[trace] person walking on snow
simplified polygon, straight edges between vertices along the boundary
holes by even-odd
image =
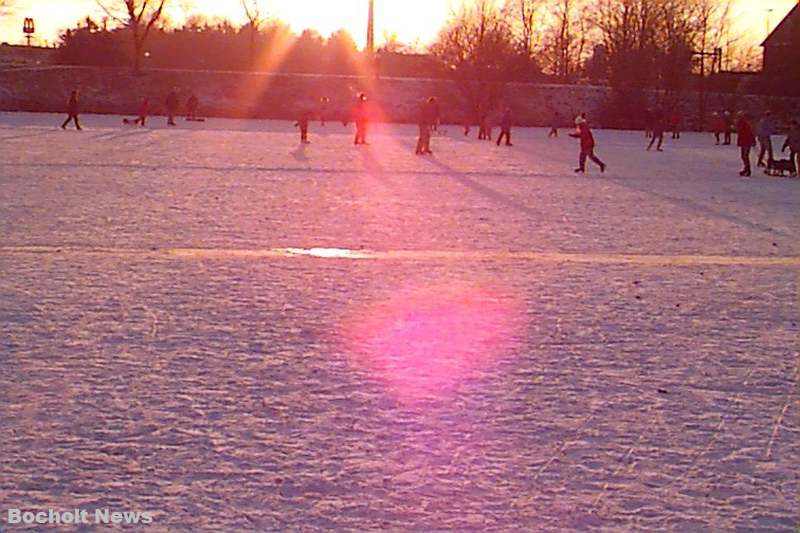
[[[299,119],[294,125],[294,126],[299,128],[301,137],[301,144],[310,144],[310,141],[308,139],[308,133],[309,123],[311,119],[311,113],[308,111],[304,111],[301,115]]]
[[[358,99],[353,111],[353,115],[356,127],[356,132],[354,141],[354,145],[367,145],[367,129],[368,121],[367,98],[365,94],[362,93],[358,95]]]
[[[665,128],[664,121],[664,114],[660,111],[656,111],[653,115],[652,128],[652,138],[647,148],[649,152],[657,140],[657,151],[661,152],[663,151],[662,147],[664,138],[664,132]]]
[[[756,129],[757,140],[760,146],[760,150],[757,164],[760,168],[766,166],[764,159],[765,156],[769,156],[767,161],[774,161],[774,152],[771,138],[775,131],[775,124],[770,111],[767,111],[758,122]]]
[[[734,128],[734,118],[732,114],[729,110],[725,110],[723,114],[724,128],[724,140],[723,144],[727,146],[732,144],[732,136]]]
[[[594,153],[595,141],[585,114],[581,116],[582,120],[578,124],[578,131],[569,135],[580,140],[580,144],[579,167],[574,171],[577,173],[585,173],[586,167],[586,162],[587,158],[600,166],[601,172],[605,172],[607,167],[605,163],[600,160]]]
[[[167,124],[170,126],[176,126],[175,120],[175,116],[177,115],[179,104],[179,99],[176,88],[174,89],[167,94],[166,103],[166,107],[168,115],[168,119]]]
[[[671,119],[672,139],[680,139],[681,137],[682,117],[680,111],[676,109],[671,115]]]
[[[137,118],[132,121],[130,119],[126,118],[123,119],[123,123],[128,124],[140,125],[144,128],[149,111],[149,97],[143,97],[140,103],[138,114]]]
[[[715,144],[720,145],[721,141],[721,137],[725,129],[725,121],[723,117],[717,112],[713,112],[711,117],[710,126],[715,138]]]
[[[800,175],[800,122],[793,120],[790,123],[790,128],[785,142],[782,148],[782,152],[785,152],[788,147],[790,151],[790,159],[794,166],[794,175],[796,176]]]
[[[511,142],[512,114],[511,107],[506,107],[501,119],[501,132],[497,140],[496,145],[499,146],[505,136],[505,146],[513,146]]]
[[[559,134],[559,130],[558,128],[561,121],[561,115],[558,113],[554,113],[551,118],[551,126],[550,130],[548,134],[548,138],[558,138]]]
[[[416,153],[419,155],[432,155],[433,153],[430,147],[431,138],[433,129],[438,120],[439,110],[438,104],[435,97],[430,97],[427,101],[423,102],[420,107],[419,120],[419,135]]]
[[[68,116],[62,125],[61,128],[65,130],[68,124],[72,121],[74,121],[77,131],[82,129],[79,124],[79,98],[77,90],[73,90],[70,96],[67,104],[67,108]]]
[[[492,136],[491,129],[489,125],[489,113],[485,109],[479,108],[479,127],[478,140],[492,140]]]
[[[740,173],[740,176],[747,177],[751,177],[751,166],[750,157],[751,151],[756,142],[755,133],[751,124],[746,114],[742,113],[737,123],[736,128],[738,135],[738,145],[740,149],[740,153],[744,168]]]

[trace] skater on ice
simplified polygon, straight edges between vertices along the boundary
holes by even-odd
[[[663,150],[664,132],[665,128],[664,119],[664,115],[662,111],[658,110],[652,114],[652,126],[651,124],[652,137],[647,149],[649,152],[657,142],[656,149],[657,151],[662,152]]]
[[[672,113],[670,123],[672,134],[672,139],[680,139],[681,137],[682,122],[683,120],[682,116],[679,110],[675,109]]]
[[[548,138],[559,138],[559,125],[561,121],[561,114],[557,112],[552,114],[551,119],[551,127],[548,134]]]
[[[440,105],[437,98],[435,96],[431,96],[428,100],[429,108],[430,120],[431,132],[438,132],[441,119],[441,112]]]
[[[511,142],[512,115],[512,111],[510,107],[506,107],[506,108],[501,118],[500,127],[501,125],[501,132],[497,140],[496,145],[500,146],[503,139],[505,138],[505,146],[513,146]]]
[[[436,119],[435,98],[432,97],[420,104],[418,123],[418,127],[419,131],[417,144],[415,153],[418,155],[429,155],[433,153],[430,148],[431,136],[432,127]]]
[[[725,130],[726,125],[725,120],[718,112],[713,112],[711,118],[710,123],[710,127],[713,134],[715,138],[715,144],[720,146],[722,139],[722,135]]]
[[[482,107],[480,107],[478,117],[479,127],[478,140],[492,140],[491,128],[489,124],[489,112]]]
[[[595,145],[595,141],[592,133],[585,113],[583,113],[576,122],[578,122],[578,131],[569,135],[580,140],[580,145],[579,166],[574,172],[584,174],[586,167],[586,160],[589,159],[595,163],[600,167],[602,173],[604,173],[607,167],[605,163],[600,160],[594,153]]]
[[[723,114],[724,132],[724,140],[723,145],[732,145],[732,137],[734,129],[734,119],[733,115],[730,110],[725,110]]]
[[[144,128],[149,112],[149,107],[150,103],[148,97],[143,97],[140,103],[137,118],[133,119],[124,118],[122,123],[127,124],[139,125]]]
[[[353,116],[356,127],[356,132],[354,141],[354,145],[367,145],[368,111],[367,97],[364,93],[360,93],[356,104],[353,111]]]
[[[311,112],[307,111],[303,111],[298,121],[293,125],[300,129],[300,140],[301,144],[310,144],[310,141],[308,139],[308,131],[309,125],[311,118]]]
[[[800,174],[800,121],[793,119],[790,123],[787,136],[782,148],[782,153],[789,149],[789,159],[792,163],[793,169],[792,175],[796,177]]]
[[[747,177],[751,177],[751,165],[750,156],[752,149],[756,143],[755,133],[746,113],[741,114],[736,126],[738,137],[737,143],[740,149],[740,154],[743,166],[740,176]]]
[[[177,91],[177,89],[173,89],[166,97],[166,106],[168,117],[167,125],[172,126],[176,126],[175,117],[178,113],[179,101],[179,97]]]
[[[61,127],[64,131],[71,121],[74,121],[76,129],[80,131],[82,129],[79,123],[79,94],[78,90],[73,90],[68,100],[67,107],[68,116]]]
[[[772,137],[775,133],[775,124],[770,111],[766,111],[758,123],[756,129],[757,138],[760,148],[757,165],[760,167],[766,167],[769,162],[774,160],[774,152],[772,142]],[[767,161],[764,160],[765,156],[768,157]]]

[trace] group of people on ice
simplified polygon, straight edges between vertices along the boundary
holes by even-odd
[[[765,168],[765,174],[783,176],[786,173],[796,177],[800,172],[800,123],[797,119],[790,120],[787,126],[785,140],[781,148],[781,154],[789,151],[789,159],[777,159],[773,143],[773,137],[778,134],[778,124],[771,111],[765,111],[757,122],[753,123],[749,114],[744,112],[740,113],[734,123],[733,116],[728,110],[721,115],[715,112],[712,116],[712,129],[717,144],[720,145],[720,137],[723,137],[723,145],[732,145],[732,137],[735,132],[743,166],[740,175],[744,177],[752,176],[751,154],[755,147],[759,147],[757,165]]]
[[[765,168],[768,174],[788,173],[796,176],[800,170],[800,125],[797,120],[790,121],[781,153],[789,151],[789,159],[777,159],[772,139],[778,132],[778,124],[770,111],[765,112],[754,126],[747,113],[741,113],[735,118],[729,110],[722,113],[713,112],[710,127],[717,144],[730,145],[735,132],[743,166],[740,175],[747,178],[752,175],[751,155],[754,147],[760,146],[757,165]],[[648,111],[645,132],[650,139],[647,150],[663,151],[665,132],[672,130],[672,139],[680,139],[683,120],[679,112]],[[419,132],[415,153],[419,155],[432,155],[431,142],[432,134],[438,129],[441,119],[439,101],[432,95],[421,103],[418,110],[418,124]],[[586,112],[575,119],[575,130],[570,136],[578,139],[580,144],[578,173],[586,172],[586,161],[593,161],[603,173],[608,166],[595,155],[595,141]],[[354,145],[366,145],[371,113],[366,93],[359,93],[350,114],[356,128]],[[322,96],[318,112],[303,111],[295,124],[299,128],[301,144],[309,144],[309,125],[316,115],[324,126],[329,99]],[[499,119],[500,133],[496,140],[497,145],[513,146],[511,139],[513,120],[511,107],[505,107]],[[164,100],[168,126],[176,126],[175,120],[181,107],[179,92],[173,88]],[[79,95],[76,89],[71,93],[67,103],[67,118],[62,125],[63,130],[72,122],[79,131]],[[477,109],[478,140],[492,140],[489,112],[485,109]],[[125,118],[122,122],[144,127],[150,112],[150,99],[145,97],[140,100],[137,117]],[[204,121],[198,116],[199,100],[193,93],[186,98],[185,113],[187,121]],[[560,115],[556,113],[548,137],[557,137]],[[464,136],[469,135],[471,126],[468,120],[464,127]],[[342,124],[348,125],[347,118]]]

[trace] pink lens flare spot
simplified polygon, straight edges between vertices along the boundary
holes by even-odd
[[[448,395],[460,384],[492,366],[498,359],[507,355],[516,329],[516,306],[497,292],[484,289],[431,288],[393,297],[389,301],[367,307],[352,317],[345,328],[348,354],[353,365],[368,371],[403,402]]]

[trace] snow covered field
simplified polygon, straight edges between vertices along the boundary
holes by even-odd
[[[515,130],[513,149],[464,138],[457,126],[433,140],[434,157],[416,158],[414,126],[375,126],[370,147],[353,148],[350,127],[312,124],[310,145],[302,149],[290,123],[218,120],[166,129],[160,116],[146,129],[122,127],[120,117],[85,116],[83,132],[60,131],[60,115],[0,114],[0,528],[6,531],[5,509],[96,509],[153,511],[153,530],[238,530],[677,531],[792,532],[800,526],[800,334],[800,180],[762,177],[740,180],[736,148],[713,146],[709,135],[685,134],[681,142],[667,140],[664,153],[647,153],[642,133],[597,131],[598,153],[610,170],[576,177],[577,141],[566,137],[548,141],[544,129]]]

